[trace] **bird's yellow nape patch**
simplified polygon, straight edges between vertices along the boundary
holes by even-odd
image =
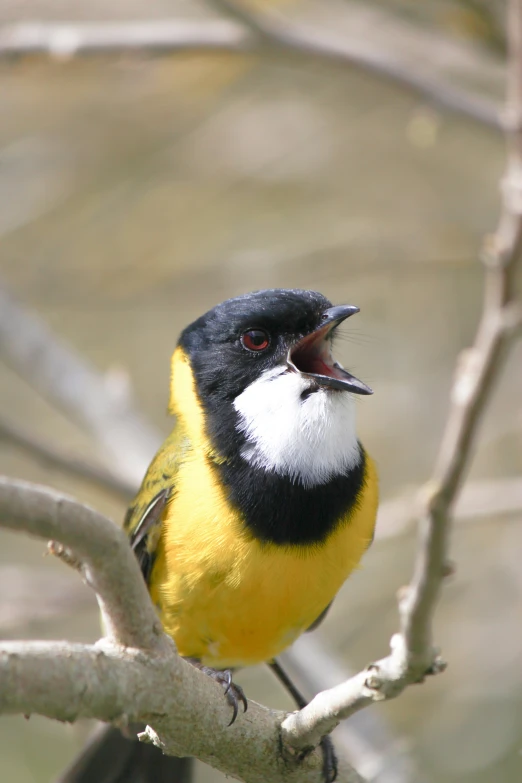
[[[171,363],[170,395],[169,402],[169,412],[179,418],[183,419],[185,424],[190,424],[201,433],[204,429],[204,413],[196,393],[194,377],[188,356],[181,347],[177,347],[172,356]]]
[[[205,414],[197,392],[194,376],[189,358],[183,349],[178,346],[174,352],[171,362],[171,372],[169,406],[169,412],[177,417],[178,421],[182,423],[192,444],[195,449],[200,448],[218,464],[222,464],[226,460],[218,454],[211,443],[206,430],[205,421]]]

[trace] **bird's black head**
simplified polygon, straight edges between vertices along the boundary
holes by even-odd
[[[346,471],[360,460],[360,451],[355,431],[355,415],[352,394],[371,394],[370,389],[334,361],[331,352],[331,338],[336,326],[359,309],[353,306],[334,306],[320,293],[301,290],[274,289],[256,292],[225,301],[202,316],[184,330],[173,358],[173,376],[171,392],[171,409],[188,424],[203,416],[201,424],[209,440],[211,452],[229,463],[239,461],[308,485],[322,483],[330,477]],[[195,408],[186,389],[186,363],[190,365],[191,384],[199,399]]]
[[[271,289],[251,293],[224,301],[200,317],[182,332],[179,344],[190,360],[200,399],[207,405],[213,400],[220,403],[232,402],[254,381],[273,368],[283,367],[289,372],[297,372],[313,380],[313,387],[328,387],[367,395],[371,390],[344,370],[331,359],[329,344],[333,329],[347,317],[358,311],[357,307],[349,306],[334,307],[321,293],[295,289]]]

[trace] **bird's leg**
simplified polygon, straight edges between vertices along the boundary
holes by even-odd
[[[245,713],[248,707],[247,699],[242,688],[232,681],[232,670],[228,669],[224,670],[217,670],[203,665],[198,659],[190,658],[186,658],[187,661],[220,684],[223,688],[227,701],[233,709],[233,714],[229,726],[234,723],[238,714],[239,704],[241,702]]]
[[[337,776],[337,759],[334,747],[331,739],[329,735],[322,738],[320,745],[323,755],[323,779],[324,783],[333,783]],[[301,709],[307,706],[308,702],[303,696],[283,669],[277,660],[275,659],[268,664],[278,679],[294,700],[298,708]]]

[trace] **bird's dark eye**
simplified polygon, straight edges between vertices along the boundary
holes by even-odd
[[[251,329],[242,334],[241,340],[242,344],[247,350],[257,352],[265,350],[270,345],[270,339],[269,335],[265,330],[259,329]]]

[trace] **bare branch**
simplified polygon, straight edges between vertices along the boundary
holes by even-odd
[[[319,751],[300,761],[290,754],[280,756],[279,726],[284,713],[270,710],[250,700],[248,712],[229,728],[229,709],[220,686],[173,653],[162,656],[150,656],[141,651],[120,648],[103,640],[94,645],[83,645],[60,642],[5,642],[0,644],[0,713],[35,713],[63,721],[74,721],[81,717],[97,718],[123,727],[135,721],[149,723],[148,736],[165,751],[172,755],[195,756],[228,774],[250,783],[318,783],[321,777],[321,760]],[[339,783],[364,783],[352,769],[340,767]]]
[[[496,233],[488,242],[483,258],[486,274],[483,309],[474,344],[461,358],[451,396],[452,403],[430,487],[425,512],[421,522],[421,541],[412,582],[401,603],[401,628],[410,660],[427,660],[431,646],[431,618],[444,573],[452,509],[469,464],[479,425],[505,358],[507,346],[514,334],[505,315],[515,306],[520,307],[514,284],[516,271],[521,268],[522,258],[522,0],[510,0],[507,27],[509,47],[509,62],[507,96],[507,114],[510,119],[507,132],[508,160],[503,186],[502,212]]]
[[[156,21],[85,23],[47,23],[41,22],[13,24],[0,29],[0,57],[41,53],[63,58],[78,55],[112,53],[131,50],[145,50],[156,53],[162,53],[189,50],[231,50],[242,51],[250,49],[253,43],[251,35],[243,27],[226,20],[209,20],[193,22],[185,20],[168,19]]]
[[[111,635],[95,645],[78,645],[62,642],[6,642],[0,645],[0,713],[36,713],[60,720],[73,721],[80,717],[92,717],[122,725],[135,721],[149,723],[148,736],[166,752],[176,755],[193,755],[225,772],[250,783],[316,782],[320,779],[322,764],[321,752],[316,751],[305,758],[280,743],[280,725],[285,715],[250,702],[248,713],[229,728],[229,709],[221,687],[178,656],[172,643],[162,631],[134,556],[123,533],[104,517],[62,495],[24,482],[0,479],[0,526],[29,533],[43,538],[54,537],[69,548],[83,561],[85,574],[96,591]],[[359,775],[346,765],[341,765],[340,783],[363,783]]]
[[[38,537],[54,540],[69,548],[80,561],[85,579],[95,591],[98,597],[108,635],[121,645],[152,650],[163,649],[165,639],[161,626],[152,606],[136,560],[125,535],[119,528],[97,512],[58,492],[22,481],[0,477],[0,527],[24,531]]]
[[[172,20],[107,23],[39,23],[11,25],[0,29],[0,57],[41,53],[64,58],[79,55],[140,51],[159,53],[193,50],[252,52],[269,51],[271,55],[292,55],[323,60],[368,70],[420,95],[445,109],[467,116],[495,128],[502,128],[500,107],[495,101],[457,86],[451,74],[444,79],[432,68],[420,66],[418,57],[408,56],[408,47],[415,41],[426,63],[440,62],[443,48],[446,60],[457,61],[456,46],[414,26],[401,23],[402,34],[397,34],[398,22],[380,9],[369,9],[362,5],[344,9],[346,29],[342,37],[284,20],[270,12],[259,13],[240,4],[226,0],[214,0],[214,4],[233,17],[229,20],[199,20],[195,22]],[[385,49],[380,38],[372,38],[372,31],[395,24],[395,47]],[[349,20],[357,21],[362,10],[375,18],[375,23],[366,25],[364,36],[350,32]],[[485,57],[477,54],[473,59],[480,66]]]
[[[337,728],[334,740],[337,748],[341,748],[351,762],[362,776],[376,783],[396,782],[407,783],[411,781],[423,783],[423,777],[410,757],[409,753],[390,730],[387,724],[378,711],[368,710],[352,715],[350,720],[342,722]],[[302,684],[311,692],[324,691],[350,678],[355,673],[348,669],[344,660],[339,659],[327,649],[316,634],[304,634],[292,647],[280,657],[286,670],[298,684]]]
[[[246,26],[266,44],[311,57],[317,57],[355,66],[371,71],[420,94],[446,109],[467,115],[485,124],[501,128],[499,108],[487,99],[448,83],[441,84],[435,76],[431,78],[410,63],[403,61],[394,53],[385,52],[371,42],[353,39],[349,41],[305,28],[301,25],[290,24],[270,13],[259,13],[241,0],[212,0],[213,4]],[[424,35],[424,42],[430,50],[434,38]],[[381,22],[390,21],[389,16],[380,12]],[[424,34],[417,28],[414,33],[418,37]],[[380,13],[372,10],[376,17]]]
[[[38,317],[25,310],[4,290],[0,289],[0,354],[11,367],[45,397],[94,435],[97,441],[113,458],[114,468],[124,479],[139,483],[160,441],[160,437],[136,410],[128,397],[111,394],[109,386],[101,375],[85,361],[78,358],[66,344],[58,340]]]
[[[37,437],[27,429],[15,424],[0,415],[0,438],[12,443],[35,457],[44,464],[81,478],[110,491],[122,498],[127,500],[133,496],[138,486],[136,482],[130,482],[122,476],[114,474],[107,468]]]
[[[477,522],[487,517],[517,515],[522,513],[522,478],[515,477],[476,481],[467,483],[462,489],[452,512],[455,522]],[[379,541],[408,533],[419,517],[419,507],[426,502],[425,493],[416,488],[399,497],[383,501],[380,505],[378,513],[375,540]]]
[[[513,337],[512,318],[505,315],[521,308],[514,286],[515,275],[522,267],[522,0],[510,0],[508,26],[510,53],[508,88],[508,165],[504,180],[502,210],[497,232],[488,243],[484,258],[486,277],[483,311],[473,346],[465,352],[459,364],[451,396],[451,406],[432,480],[426,489],[414,574],[410,585],[402,592],[399,604],[400,630],[391,640],[391,654],[337,687],[319,694],[307,707],[286,719],[282,726],[284,739],[304,748],[345,718],[373,702],[395,697],[409,684],[422,680],[426,674],[440,672],[444,666],[432,644],[432,618],[447,566],[447,547],[453,507],[472,455],[472,449],[481,419],[500,373],[508,344]]]

